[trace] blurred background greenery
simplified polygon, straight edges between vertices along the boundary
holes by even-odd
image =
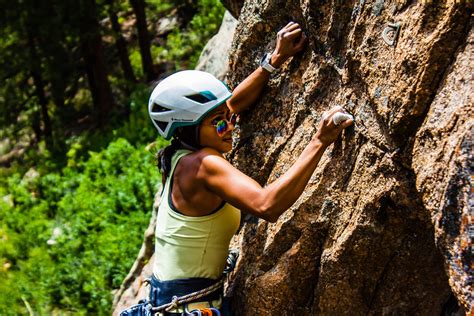
[[[218,30],[225,10],[218,0],[29,0],[0,1],[0,104],[2,111],[0,125],[0,315],[29,315],[110,314],[113,290],[118,288],[134,261],[150,218],[153,199],[160,176],[155,166],[154,153],[168,142],[158,137],[147,115],[147,98],[156,81],[176,70],[193,68],[205,43]]]

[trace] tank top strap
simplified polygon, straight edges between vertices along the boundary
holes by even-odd
[[[177,164],[181,158],[191,153],[193,151],[185,149],[184,149],[180,149],[176,151],[172,157],[170,174],[168,176],[166,180],[165,186],[163,190],[163,194],[164,193],[168,191],[171,179],[173,179],[173,175]]]
[[[170,174],[174,173],[174,170],[180,158],[191,153],[192,153],[192,151],[187,149],[180,149],[176,151],[172,158],[171,170]]]

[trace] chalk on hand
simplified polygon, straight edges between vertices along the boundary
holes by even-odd
[[[338,113],[335,113],[332,119],[333,119],[333,122],[336,126],[345,121],[351,119],[349,120],[354,120],[353,116],[349,114],[340,112],[336,112]]]

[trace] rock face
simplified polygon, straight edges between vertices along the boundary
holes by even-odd
[[[450,314],[456,311],[472,314],[473,272],[472,254],[473,234],[473,215],[472,180],[474,175],[473,156],[473,61],[472,2],[424,3],[420,1],[287,1],[270,0],[266,1],[246,1],[241,11],[230,55],[229,84],[234,87],[256,68],[260,57],[273,49],[276,32],[291,20],[301,24],[309,39],[308,48],[283,66],[272,78],[259,103],[241,118],[240,135],[229,158],[235,166],[264,185],[273,181],[289,168],[315,133],[317,124],[324,110],[340,104],[355,116],[356,124],[327,150],[303,195],[274,225],[247,215],[235,244],[241,248],[241,257],[230,292],[234,295],[233,308],[236,315],[323,315]],[[386,40],[381,36],[386,28]]]
[[[474,72],[473,56],[474,48],[474,30],[471,28],[466,45],[461,47],[457,53],[454,62],[446,72],[446,76],[441,85],[431,105],[422,127],[418,131],[413,152],[413,166],[416,173],[416,182],[418,190],[422,193],[424,204],[431,215],[435,230],[436,241],[445,257],[451,287],[463,304],[472,310],[473,296],[473,266],[472,255],[474,239],[474,202],[472,182],[474,178],[474,155],[473,151],[474,135],[474,106],[473,102],[474,80],[473,76]]]
[[[140,300],[148,298],[149,294],[149,288],[147,280],[152,276],[154,257],[154,234],[156,226],[156,220],[160,199],[161,186],[160,186],[155,196],[152,212],[148,228],[145,230],[143,243],[136,259],[128,274],[122,283],[120,288],[114,291],[114,296],[112,310],[112,315],[114,316],[118,315],[124,310],[133,305],[137,304]]]
[[[199,70],[208,72],[220,79],[223,80],[227,73],[228,69],[228,61],[229,51],[231,47],[233,35],[238,21],[227,11],[226,11],[220,28],[217,34],[210,39],[204,48],[199,59],[196,69]]]
[[[139,300],[143,299],[148,297],[149,293],[149,287],[146,281],[152,274],[152,266],[153,255],[148,264],[147,264],[141,268],[139,275],[136,276],[131,284],[129,284],[127,289],[117,297],[117,301],[113,307],[112,315],[115,316],[120,315],[121,312],[126,309],[133,305],[137,304]]]
[[[221,2],[227,10],[231,13],[234,18],[238,19],[242,8],[244,3],[244,0],[222,0]]]

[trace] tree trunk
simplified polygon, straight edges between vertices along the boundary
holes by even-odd
[[[110,86],[107,75],[106,67],[98,20],[97,21],[96,4],[94,0],[84,0],[82,3],[82,11],[84,19],[84,23],[82,23],[81,42],[82,53],[85,64],[86,72],[93,101],[96,112],[98,125],[101,126],[107,122],[109,113],[113,106],[114,102]]]
[[[26,28],[28,41],[28,45],[30,56],[30,71],[33,78],[34,83],[35,87],[35,94],[38,99],[40,106],[41,117],[43,125],[43,129],[40,133],[38,118],[38,114],[37,113],[33,119],[33,126],[32,126],[38,141],[39,141],[38,137],[40,137],[43,133],[46,143],[48,149],[52,149],[53,145],[51,121],[48,112],[48,101],[45,94],[44,87],[44,83],[40,67],[40,60],[37,51],[35,41],[34,27],[28,26]]]
[[[132,5],[137,21],[137,25],[138,37],[141,55],[142,60],[142,64],[143,70],[146,76],[146,81],[151,81],[155,79],[156,75],[154,71],[152,58],[151,55],[150,43],[149,36],[147,28],[147,23],[145,9],[145,2],[142,0],[130,0],[130,4]]]
[[[32,126],[35,137],[35,139],[34,143],[38,143],[41,139],[42,138],[41,123],[41,119],[40,114],[37,110],[33,113]]]
[[[50,66],[55,73],[51,78],[51,91],[52,99],[58,109],[58,113],[60,117],[64,117],[67,110],[65,108],[65,93],[67,86],[68,82],[73,75],[70,69],[69,61],[67,57],[63,47],[60,45],[55,45],[53,52],[50,56],[53,60],[54,66]],[[60,38],[64,40],[64,37]]]
[[[114,9],[114,0],[107,0],[106,3],[108,6],[108,11],[109,17],[111,21],[112,27],[116,41],[115,43],[118,53],[125,79],[130,82],[136,82],[136,80],[130,61],[128,53],[126,41],[122,35],[121,27],[116,13]]]
[[[194,16],[198,11],[198,1],[196,0],[188,0],[184,1],[180,1],[180,4],[177,8],[178,19],[179,19],[181,28],[186,28],[191,20],[192,20]]]

